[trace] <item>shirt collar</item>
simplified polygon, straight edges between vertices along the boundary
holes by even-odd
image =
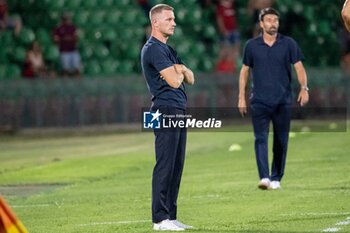
[[[150,36],[149,41],[156,42],[156,43],[160,43],[162,45],[166,45],[166,44],[156,38],[152,36]]]
[[[281,34],[279,32],[278,34],[277,32],[277,36],[275,44],[277,43],[285,37]],[[264,40],[263,39],[262,33],[258,36],[258,40],[259,44],[265,44]]]

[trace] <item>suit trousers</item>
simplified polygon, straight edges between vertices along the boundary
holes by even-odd
[[[258,171],[260,179],[265,178],[269,178],[273,181],[280,181],[284,174],[287,152],[289,135],[291,116],[291,104],[266,105],[261,103],[252,103],[251,105],[252,121],[254,130],[255,142],[255,152]],[[271,174],[269,173],[268,150],[268,138],[270,121],[273,125],[273,157],[271,170]]]
[[[176,128],[160,129],[154,129],[155,139],[155,151],[156,163],[154,167],[152,179],[152,219],[155,224],[166,219],[175,220],[177,217],[177,201],[180,185],[184,165],[186,145],[186,139],[187,135],[186,128],[174,127]],[[160,113],[170,115],[185,114],[185,110],[172,107],[160,107]],[[152,111],[156,111],[156,107],[152,107]]]

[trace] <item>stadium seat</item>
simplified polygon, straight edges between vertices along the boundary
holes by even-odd
[[[3,64],[0,64],[0,80],[7,78],[6,77],[6,72],[7,74],[6,68],[7,66]]]
[[[6,75],[7,78],[9,79],[20,78],[21,76],[21,70],[19,66],[14,64],[9,64],[7,68]]]
[[[97,11],[92,11],[90,14],[89,20],[88,23],[89,21],[89,26],[93,26],[94,27],[102,25],[104,23],[105,15],[106,15],[105,11],[101,10]]]
[[[197,0],[181,0],[181,4],[185,5],[183,6],[189,6],[187,7],[194,6],[197,4]]]
[[[207,56],[203,57],[202,56],[200,62],[199,66],[199,69],[203,71],[212,71],[214,67],[214,63],[212,59],[211,59]]]
[[[152,1],[154,5],[164,3],[164,0],[154,0]],[[169,4],[169,3],[168,2],[168,4]]]
[[[331,26],[327,21],[323,20],[322,20],[318,22],[318,33],[323,36],[327,36],[331,34],[332,30]]]
[[[14,63],[15,62],[19,64],[22,64],[25,60],[26,54],[26,50],[22,47],[18,47],[14,48],[11,54],[11,59]]]
[[[77,0],[71,1],[73,0],[69,0],[65,2],[65,6],[64,7],[71,11],[74,11],[81,6],[82,2],[82,0]]]
[[[90,76],[94,76],[102,74],[101,73],[101,68],[99,62],[96,60],[92,60],[90,61],[85,64],[84,65],[84,73]]]
[[[191,54],[196,57],[201,57],[204,53],[205,55],[205,50],[206,50],[204,45],[200,42],[194,43],[196,42],[193,42],[190,47]]]
[[[109,54],[109,51],[107,47],[102,44],[95,44],[93,47],[93,52],[95,53],[93,53],[97,59],[102,59],[106,58]]]
[[[59,51],[57,46],[55,45],[50,45],[44,49],[44,54],[45,60],[50,61],[48,62],[53,62],[53,63],[58,61],[59,59]]]
[[[77,35],[79,39],[79,41],[84,40],[86,38],[85,33],[86,35],[86,31],[82,28],[77,28]]]
[[[112,28],[108,28],[110,27],[106,28],[105,28],[102,30],[103,38],[104,41],[109,41],[111,42],[117,39],[118,36],[116,31]]]
[[[64,9],[65,5],[65,1],[63,0],[56,0],[54,1],[46,1],[47,3],[46,7],[47,5],[48,10],[54,10],[52,11],[62,10],[63,7]]]
[[[2,46],[4,47],[8,47],[13,45],[15,40],[14,39],[13,33],[9,31],[2,31],[0,34],[0,41]]]
[[[40,22],[40,27],[44,27],[44,24],[48,30],[52,31],[51,30],[58,25],[59,21],[60,23],[62,13],[59,11],[49,11],[47,14],[47,18],[44,22]],[[50,26],[48,29],[48,25],[45,24],[50,24]]]
[[[166,0],[165,2],[173,7],[174,7],[174,8],[176,12],[177,8],[182,6],[182,2],[184,1],[181,0]]]
[[[124,7],[129,6],[135,1],[131,0],[114,0],[114,4],[118,7]]]
[[[189,53],[185,53],[187,54],[181,55],[182,59],[183,62],[194,71],[197,71],[199,67],[199,64],[200,58],[194,56]]]
[[[133,72],[133,70],[134,62],[129,60],[124,60],[120,62],[120,64],[117,69],[118,73],[123,74],[129,74]]]
[[[212,25],[207,25],[203,27],[203,34],[204,38],[212,40],[216,40],[218,36],[216,35],[218,35],[216,30],[214,26]]]
[[[35,34],[36,36],[37,41],[42,45],[44,45],[42,46],[48,45],[52,43],[52,38],[48,31],[43,28],[39,28],[36,32]]]
[[[19,35],[19,39],[20,43],[22,43],[24,45],[28,45],[34,41],[35,37],[35,35],[33,31],[29,28],[23,28],[20,33]]]
[[[134,39],[135,41],[139,41],[142,40],[145,36],[145,28],[141,27],[137,26],[139,27],[136,27],[132,28],[133,33],[134,35]]]
[[[100,65],[101,67],[101,73],[107,75],[111,75],[117,73],[118,68],[120,64],[119,63],[119,62],[112,59],[108,59],[103,61],[102,61]]]
[[[120,41],[124,42],[128,42],[132,40],[133,40],[134,34],[135,33],[131,30],[127,30],[123,31],[123,32],[119,34]],[[120,31],[122,29],[120,28],[124,28],[122,27],[117,29]]]
[[[124,55],[122,56],[127,59],[138,59],[140,55],[141,46],[140,43],[136,43],[135,42],[131,43],[123,44],[122,49],[123,47],[122,51]]]
[[[190,53],[191,43],[188,41],[182,41],[181,46],[177,46],[177,51],[180,56],[181,57],[185,55],[185,54],[189,54]]]
[[[17,5],[19,0],[12,0],[7,2],[9,8],[12,9]]]
[[[192,24],[201,23],[202,16],[202,12],[200,8],[199,7],[199,6],[195,7],[194,7],[188,11],[187,16],[184,20],[185,21]]]
[[[142,15],[140,15],[138,10],[131,8],[127,13],[123,14],[123,17],[121,17],[121,23],[125,24],[126,25],[131,25],[135,23],[136,22],[140,23],[137,21],[142,18]],[[142,25],[141,22],[140,25]]]
[[[25,18],[26,22],[25,23],[25,27],[28,28],[33,28],[37,26],[39,24],[40,20],[39,18],[33,17],[32,16],[29,12],[26,12],[21,15],[22,18]]]
[[[102,40],[103,39],[102,28],[98,28],[97,27],[90,29],[86,30],[86,35],[85,35],[88,39],[90,41],[94,42],[98,42]]]
[[[82,60],[85,61],[89,60],[93,58],[93,52],[92,45],[89,43],[80,43],[79,45],[79,49],[81,56]]]
[[[121,49],[120,42],[118,41],[112,41],[110,47],[110,53],[113,58],[118,60],[122,60]]]
[[[7,80],[11,79],[20,78],[21,74],[21,70],[19,66],[15,64],[7,63],[9,64],[4,65],[0,65],[0,80]]]
[[[88,19],[90,15],[88,11],[82,10],[80,10],[76,12],[75,13],[73,16],[73,22],[78,26],[82,27],[86,25],[88,21]]]
[[[113,6],[114,5],[114,1],[112,0],[100,0],[99,2],[101,7],[108,9],[109,8]]]
[[[176,21],[181,24],[185,24],[185,20],[188,15],[188,9],[185,8],[187,7],[185,7],[177,9],[175,16],[176,16]]]
[[[99,5],[97,0],[84,0],[82,3],[82,7],[83,7],[87,9],[95,9]]]
[[[5,48],[1,48],[3,49],[0,49],[0,63],[6,63],[8,61],[7,52]]]
[[[183,41],[187,38],[184,35],[184,33],[181,27],[176,27],[175,30],[175,34],[169,39],[169,43],[173,45],[180,44],[182,44],[182,40]]]
[[[120,19],[122,15],[122,12],[118,10],[114,9],[113,10],[108,12],[106,15],[105,20],[106,20],[105,22],[110,26],[114,26],[120,23]]]

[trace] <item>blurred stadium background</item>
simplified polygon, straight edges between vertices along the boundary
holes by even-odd
[[[8,0],[10,12],[21,16],[24,28],[16,38],[10,31],[0,32],[0,131],[14,131],[22,128],[35,127],[59,127],[126,123],[139,121],[142,107],[149,107],[150,97],[141,74],[139,52],[145,40],[145,30],[149,20],[135,0]],[[305,64],[308,71],[311,101],[309,106],[320,107],[346,107],[346,94],[349,90],[347,82],[340,65],[342,52],[340,34],[343,27],[340,15],[340,10],[344,1],[314,0],[277,0],[275,6],[281,13],[281,32],[294,37],[301,47],[306,57]],[[151,0],[151,5],[162,2],[174,6],[178,25],[174,36],[168,43],[174,46],[187,65],[196,71],[197,82],[195,86],[188,88],[189,106],[235,107],[237,100],[238,71],[232,75],[215,73],[215,64],[219,47],[219,38],[211,10],[202,8],[197,0]],[[79,50],[84,68],[82,78],[78,79],[68,79],[64,78],[25,80],[21,76],[21,67],[25,58],[26,49],[33,40],[39,41],[43,48],[43,52],[46,63],[53,69],[59,69],[59,52],[51,37],[52,30],[60,20],[61,13],[68,10],[73,13],[73,21],[79,30]],[[239,26],[242,36],[242,47],[249,37],[254,23],[247,13],[247,0],[237,0]]]

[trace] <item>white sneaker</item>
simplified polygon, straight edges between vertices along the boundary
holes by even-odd
[[[177,220],[170,220],[173,224],[181,228],[186,229],[192,229],[195,227],[188,225],[184,224]]]
[[[176,225],[171,221],[169,219],[165,219],[167,220],[164,220],[158,223],[154,223],[153,228],[154,230],[161,231],[184,231],[184,228],[182,228]]]
[[[270,179],[268,178],[264,178],[262,179],[261,179],[258,185],[258,189],[259,188],[263,190],[265,190],[269,188],[270,186]]]
[[[275,189],[273,190],[277,189],[281,189],[281,186],[279,181],[272,181],[270,184],[270,189]]]

